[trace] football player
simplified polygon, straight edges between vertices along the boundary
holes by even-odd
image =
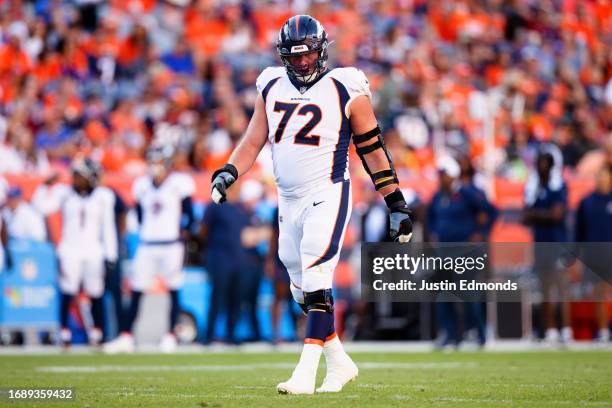
[[[290,18],[279,31],[277,49],[284,66],[266,68],[255,81],[259,94],[256,100],[254,113],[244,136],[232,154],[227,164],[213,173],[211,195],[214,202],[223,202],[228,188],[242,175],[249,170],[266,141],[271,142],[274,172],[279,193],[279,255],[290,275],[290,291],[307,315],[306,332],[302,354],[291,378],[277,386],[279,393],[314,394],[317,368],[322,352],[326,358],[327,374],[318,392],[337,392],[358,374],[358,368],[344,350],[334,330],[332,286],[333,273],[338,261],[342,241],[351,210],[351,192],[348,168],[348,149],[352,138],[358,153],[377,190],[383,195],[390,212],[390,235],[402,243],[410,239],[412,227],[407,206],[398,185],[397,176],[374,115],[368,81],[362,71],[354,68],[327,69],[329,40],[320,22],[308,15],[297,15]]]
[[[162,338],[160,346],[161,352],[173,352],[178,345],[174,332],[179,312],[178,292],[183,282],[183,273],[184,247],[183,240],[189,232],[193,223],[192,196],[195,190],[195,183],[189,175],[171,171],[174,149],[171,145],[151,146],[147,152],[148,174],[136,179],[133,185],[133,196],[136,203],[136,212],[140,227],[140,243],[134,259],[132,281],[132,296],[122,332],[115,340],[105,344],[104,351],[109,353],[134,352],[135,344],[132,334],[133,325],[138,313],[140,299],[144,290],[148,288],[156,274],[160,274],[169,290],[171,302],[169,331]]]
[[[102,339],[103,315],[103,304],[105,261],[116,262],[118,254],[118,248],[115,230],[114,204],[115,196],[110,189],[98,185],[101,171],[98,165],[89,158],[78,155],[71,164],[72,186],[56,183],[57,175],[50,177],[35,192],[32,200],[35,208],[46,216],[61,210],[62,218],[62,234],[57,249],[60,270],[59,283],[61,294],[60,318],[61,324],[60,340],[66,348],[71,342],[71,332],[68,327],[69,308],[73,298],[79,291],[82,284],[85,293],[90,297],[93,327],[88,334],[90,344],[98,345]]]

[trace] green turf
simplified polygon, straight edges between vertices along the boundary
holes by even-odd
[[[491,407],[520,406],[541,407],[564,406],[599,406],[612,407],[612,353],[603,351],[576,352],[466,353],[443,354],[439,353],[383,353],[354,353],[353,357],[361,368],[357,381],[347,385],[342,393],[310,396],[289,396],[276,394],[275,385],[289,376],[297,356],[292,354],[226,354],[105,356],[101,355],[47,355],[25,356],[0,355],[0,387],[74,387],[77,399],[73,402],[8,404],[6,400],[0,402],[0,406],[115,407],[298,407],[312,406],[351,407],[405,406],[418,407]],[[319,385],[326,370],[323,363],[319,371]]]

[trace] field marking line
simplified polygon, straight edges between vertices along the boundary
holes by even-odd
[[[294,368],[295,363],[281,363],[274,363],[238,364],[224,365],[136,365],[132,366],[112,365],[100,365],[94,366],[90,365],[74,366],[39,366],[34,369],[38,372],[65,373],[89,373],[112,372],[147,372],[164,371],[168,372],[211,371],[242,371],[266,369],[289,369]],[[478,366],[475,362],[434,362],[412,363],[374,362],[357,362],[359,367],[365,369],[439,369],[472,368]]]

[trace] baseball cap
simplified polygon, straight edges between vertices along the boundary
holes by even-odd
[[[21,188],[16,186],[10,187],[7,193],[7,198],[17,198],[22,197],[23,193]]]
[[[438,159],[436,163],[436,167],[438,171],[443,172],[449,176],[454,178],[459,177],[460,173],[460,166],[454,158],[450,156],[443,156]]]

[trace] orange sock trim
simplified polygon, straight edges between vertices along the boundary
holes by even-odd
[[[316,344],[322,347],[323,347],[324,343],[322,340],[310,338],[305,338],[304,340],[304,344]]]
[[[336,336],[337,338],[337,333],[335,332],[333,333],[327,337],[326,336],[325,342],[327,342],[334,339]]]

